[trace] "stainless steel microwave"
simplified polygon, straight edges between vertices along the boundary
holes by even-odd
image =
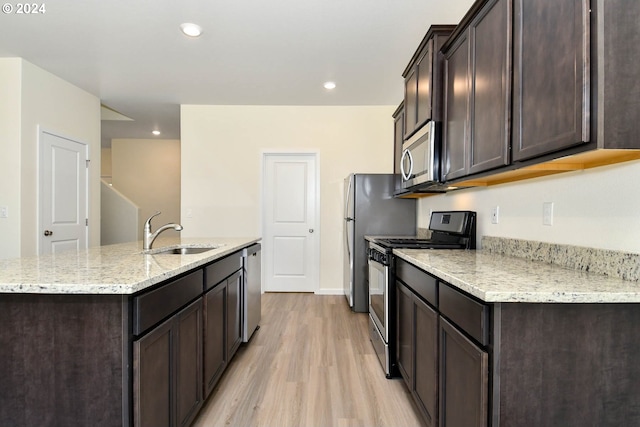
[[[436,146],[436,141],[437,123],[433,121],[429,121],[413,135],[409,139],[403,143],[403,150],[401,160],[402,188],[409,189],[421,185],[426,185],[439,182],[439,151]]]

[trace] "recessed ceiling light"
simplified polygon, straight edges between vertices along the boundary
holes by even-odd
[[[199,37],[202,33],[202,29],[199,25],[192,23],[184,23],[179,26],[184,34],[190,37]]]
[[[329,81],[324,83],[324,88],[330,90],[334,89],[336,86],[335,82]]]
[[[161,134],[162,133],[158,130],[153,130],[152,133],[153,135],[157,136]]]

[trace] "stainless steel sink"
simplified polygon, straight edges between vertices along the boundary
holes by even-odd
[[[165,253],[185,255],[192,254],[197,254],[202,253],[216,248],[189,247],[179,247],[181,248],[176,248],[165,251],[159,253]]]
[[[224,245],[211,245],[209,246],[171,246],[163,248],[154,249],[143,252],[151,255],[163,255],[167,254],[186,255],[198,254],[213,250]]]

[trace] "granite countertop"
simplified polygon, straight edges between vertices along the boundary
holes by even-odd
[[[156,240],[151,251],[144,253],[142,249],[142,241],[89,248],[82,251],[67,251],[49,255],[0,260],[0,293],[75,294],[133,294],[151,286],[230,254],[261,240],[260,238],[160,238]],[[199,254],[181,255],[156,253],[160,248],[181,246],[203,247],[221,246]]]
[[[454,286],[486,302],[553,303],[640,303],[640,285],[637,281],[627,280],[596,273],[572,269],[550,263],[497,254],[482,250],[443,250],[393,249],[394,254]]]

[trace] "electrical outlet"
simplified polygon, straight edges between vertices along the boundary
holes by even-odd
[[[185,217],[187,218],[191,218],[193,217],[193,213],[191,208],[187,208],[189,209],[186,209],[185,213]]]
[[[4,206],[3,206],[1,207],[0,208],[0,218],[8,218],[9,216],[8,207]]]
[[[494,224],[498,224],[499,222],[499,206],[496,206],[492,208],[491,215],[491,223]]]
[[[552,202],[544,202],[543,205],[543,225],[552,226],[553,224],[553,211],[554,203]]]

